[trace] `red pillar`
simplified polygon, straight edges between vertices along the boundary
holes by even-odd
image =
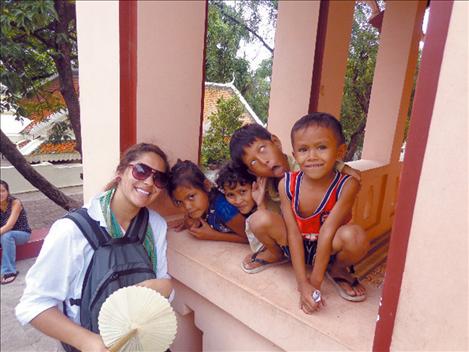
[[[373,346],[373,351],[388,351],[391,346],[394,324],[399,298],[406,257],[407,249],[420,176],[422,167],[438,84],[439,76],[453,3],[452,1],[432,1],[430,5],[430,17],[415,94],[405,158],[402,171],[402,175],[398,198],[398,204],[393,225],[381,305],[379,310]]]
[[[119,1],[119,23],[120,63],[120,149],[121,153],[136,142],[136,93],[137,71],[137,1]]]

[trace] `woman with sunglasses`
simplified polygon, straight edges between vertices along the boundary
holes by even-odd
[[[16,309],[16,316],[23,325],[29,323],[45,334],[83,351],[107,351],[100,336],[80,326],[80,308],[69,301],[80,297],[86,271],[94,252],[91,246],[73,221],[63,217],[53,224],[35,263],[26,276],[26,289]],[[90,217],[104,227],[109,235],[114,238],[123,237],[132,220],[143,207],[150,205],[167,186],[169,165],[165,153],[158,147],[152,144],[140,143],[132,147],[125,152],[117,168],[115,179],[106,187],[106,191],[92,199],[85,207]],[[149,209],[149,220],[143,245],[151,260],[156,279],[147,280],[138,284],[155,290],[166,297],[170,296],[172,292],[171,280],[167,272],[166,250],[167,246],[166,238],[167,224],[160,215]],[[63,314],[62,306],[63,302],[67,315]]]

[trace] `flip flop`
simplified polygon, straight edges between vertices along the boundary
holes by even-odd
[[[343,277],[332,277],[326,270],[326,276],[331,282],[336,289],[340,296],[346,300],[356,302],[360,302],[365,300],[366,298],[366,293],[362,295],[356,296],[351,295],[347,293],[347,291],[339,284],[344,282],[349,284],[352,288],[356,287],[359,283],[358,279],[354,277],[354,280],[350,282],[350,281]]]
[[[8,273],[3,275],[1,279],[1,284],[4,285],[12,283],[16,278],[18,274],[18,272],[14,273]]]
[[[277,261],[273,262],[269,262],[263,259],[257,257],[260,253],[266,250],[267,249],[263,246],[260,250],[252,254],[251,259],[249,263],[258,263],[261,265],[254,268],[246,268],[245,263],[243,262],[241,263],[241,267],[244,272],[251,274],[257,273],[264,270],[269,267],[286,263],[290,260],[289,259],[285,257]]]

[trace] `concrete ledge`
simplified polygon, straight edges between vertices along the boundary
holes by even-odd
[[[32,230],[31,237],[27,243],[20,245],[16,246],[16,261],[37,257],[42,247],[43,241],[49,231],[49,228],[43,228],[39,229]],[[0,247],[0,258],[2,253],[2,249]]]
[[[174,303],[175,310],[182,316],[193,313],[194,326],[203,334],[203,350],[266,350],[266,342],[280,350],[371,350],[377,314],[380,290],[368,286],[368,299],[361,303],[346,302],[338,296],[330,283],[326,281],[323,287],[323,292],[328,307],[310,317],[298,309],[298,297],[293,269],[290,264],[275,267],[256,274],[245,274],[240,267],[240,263],[249,250],[247,245],[220,242],[196,240],[186,232],[178,233],[169,231],[168,236],[168,251],[169,271],[175,280],[178,289]],[[228,334],[236,336],[236,343],[223,341],[226,332],[223,324],[233,319],[238,322],[237,333],[231,330]],[[192,332],[179,329],[177,339],[182,342]],[[207,308],[207,304],[201,302],[208,302],[224,314],[214,314],[214,308]],[[214,320],[208,325],[201,321]]]

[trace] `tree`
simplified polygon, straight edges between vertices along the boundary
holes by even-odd
[[[0,41],[2,49],[0,55],[0,74],[2,101],[1,110],[15,109],[18,116],[30,116],[34,109],[39,110],[45,108],[39,104],[35,107],[22,105],[21,101],[26,97],[36,96],[44,104],[55,105],[48,97],[48,93],[41,89],[45,80],[57,73],[60,84],[60,91],[65,102],[72,127],[76,140],[76,149],[81,153],[81,142],[80,109],[78,99],[78,94],[73,85],[72,67],[76,67],[77,63],[75,3],[71,1],[52,0],[36,1],[24,1],[10,0],[2,2],[0,21],[1,36]],[[76,202],[63,194],[50,183],[41,181],[41,175],[36,172],[16,148],[10,148],[12,144],[2,132],[1,137],[2,152],[11,163],[27,180],[55,202],[66,209],[76,206]],[[58,106],[51,106],[52,110]]]
[[[28,181],[34,186],[39,189],[49,198],[57,204],[68,210],[81,206],[78,202],[62,193],[46,179],[40,174],[33,169],[33,173],[28,169],[32,169],[29,163],[23,163],[24,158],[23,156],[16,147],[2,131],[0,137],[0,147],[3,154],[7,156],[8,154],[8,159],[15,168],[23,175],[28,175]]]
[[[237,56],[242,43],[256,41],[273,54],[273,50],[259,33],[260,9],[266,8],[269,21],[274,29],[277,13],[277,1],[239,1],[233,2],[228,5],[224,2],[219,0],[209,0],[208,23],[205,69],[207,81],[223,83],[235,79],[234,84],[264,123],[267,121],[268,107],[270,92],[270,82],[272,62],[271,58],[262,63],[258,69],[254,71],[250,68],[249,62],[244,58]]]
[[[369,24],[367,20],[369,9],[365,3],[357,2],[355,8],[354,19],[352,27],[351,41],[350,45],[345,78],[344,91],[341,110],[341,120],[346,138],[349,139],[348,150],[344,159],[347,161],[352,160],[358,149],[361,150],[368,111],[377,53],[379,45],[379,32]]]
[[[210,115],[208,118],[210,126],[204,137],[201,150],[202,161],[202,165],[206,167],[214,166],[218,166],[230,158],[229,147],[229,141],[233,133],[243,125],[240,121],[240,117],[243,113],[244,109],[242,105],[236,97],[227,100],[220,98],[217,102],[217,112]]]

